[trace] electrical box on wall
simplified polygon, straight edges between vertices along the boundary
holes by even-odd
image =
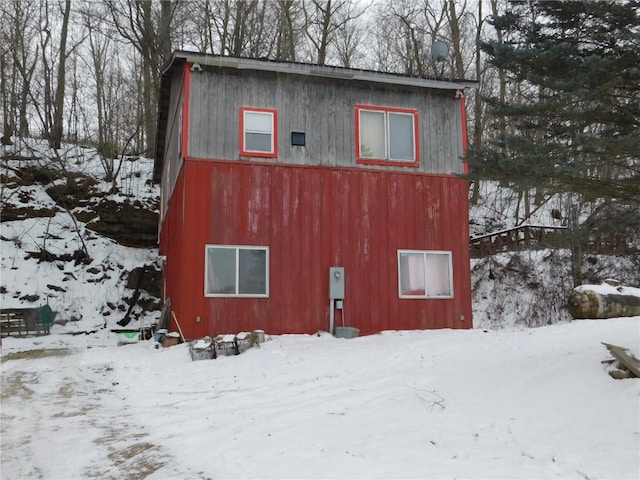
[[[344,267],[330,267],[329,274],[329,299],[344,299],[345,292],[345,288]]]

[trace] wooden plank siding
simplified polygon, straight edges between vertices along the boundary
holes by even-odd
[[[356,326],[364,335],[388,329],[467,328],[472,327],[468,233],[467,183],[460,175],[465,173],[464,154],[465,143],[463,90],[468,82],[461,80],[418,79],[374,72],[177,52],[163,75],[159,136],[163,140],[156,153],[155,180],[162,171],[162,214],[160,228],[160,253],[166,256],[164,271],[165,291],[187,339],[260,328],[271,334],[310,333],[329,328],[328,272],[331,266],[345,266],[346,293],[343,312],[336,311],[336,323]],[[356,164],[356,104],[406,109],[418,112],[418,166]],[[206,244],[260,246],[269,247],[269,298],[214,298],[204,296]],[[398,293],[398,249],[452,251],[454,296],[449,299],[400,299]],[[277,112],[277,154],[274,159],[240,156],[240,113],[242,107],[262,108]],[[306,146],[291,146],[291,132],[305,132]]]
[[[162,188],[161,193],[161,221],[164,217],[164,213],[166,213],[169,199],[171,195],[181,168],[184,156],[184,134],[187,130],[188,126],[184,124],[185,111],[188,111],[187,94],[188,77],[190,73],[188,69],[181,69],[175,71],[170,79],[171,85],[169,99],[167,133],[165,137],[165,148],[164,148],[166,163],[163,169],[163,176],[161,184]]]
[[[344,306],[346,325],[358,327],[363,335],[390,329],[467,328],[472,327],[469,266],[467,184],[465,180],[452,175],[431,175],[358,168],[330,168],[326,166],[275,165],[266,163],[187,158],[178,177],[161,234],[161,254],[166,255],[165,280],[172,303],[186,337],[191,338],[263,328],[268,334],[311,333],[329,328],[328,271],[330,266],[344,266],[346,285]],[[268,246],[270,258],[269,298],[209,298],[204,296],[205,244]],[[444,250],[453,251],[454,299],[398,299],[397,249]],[[342,319],[338,312],[335,323],[340,326]]]
[[[421,173],[464,174],[460,101],[453,90],[439,90],[400,85],[376,84],[353,80],[331,79],[266,71],[239,70],[210,67],[199,73],[192,73],[190,77],[189,140],[189,156],[193,158],[214,158],[252,161],[256,159],[240,156],[239,133],[239,112],[241,107],[272,108],[278,111],[278,156],[273,160],[257,159],[278,164],[287,164],[347,167],[356,167],[355,124],[355,106],[359,104],[414,109],[418,110],[420,163],[418,167],[382,166],[366,165],[367,169],[386,171],[409,171]],[[305,147],[291,146],[291,131],[306,132],[306,143]]]

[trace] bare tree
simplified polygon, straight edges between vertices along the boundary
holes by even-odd
[[[412,75],[421,75],[438,74],[442,71],[431,56],[430,47],[438,39],[444,38],[444,30],[446,15],[442,5],[436,5],[426,0],[404,0],[398,1],[388,0],[379,5],[376,15],[376,23],[382,30],[383,40],[376,47],[376,56],[379,62],[378,68],[384,70],[393,70]],[[391,65],[384,64],[390,58],[379,50],[387,48],[391,53]]]
[[[279,0],[272,5],[274,5],[277,29],[275,40],[275,59],[286,61],[295,61],[297,58],[297,52],[300,47],[301,40],[303,33],[304,12],[301,0]]]
[[[475,42],[476,46],[475,57],[475,77],[480,83],[481,87],[476,89],[474,93],[473,120],[473,133],[470,144],[471,148],[480,148],[482,143],[482,138],[484,130],[484,105],[481,99],[481,91],[485,69],[483,65],[481,50],[477,47],[482,39],[483,26],[485,22],[483,15],[482,2],[478,2],[478,8],[476,20],[476,29]],[[479,199],[480,191],[480,180],[474,180],[472,183],[472,193],[470,198],[471,204],[477,204]]]
[[[219,53],[224,55],[258,57],[274,57],[276,48],[277,29],[279,20],[278,15],[281,5],[277,2],[268,2],[256,0],[214,0],[207,3],[206,13],[208,17],[206,28],[210,28],[209,37],[209,43],[213,47],[217,46]],[[295,5],[287,6],[289,12],[294,12]]]
[[[41,69],[39,75],[41,82],[38,91],[30,90],[29,94],[43,127],[43,132],[51,148],[57,149],[61,147],[63,133],[66,77],[66,62],[69,57],[83,41],[82,31],[75,31],[76,39],[72,42],[71,47],[67,47],[69,34],[69,23],[72,12],[70,0],[58,1],[58,12],[50,0],[41,0],[39,7],[39,48]],[[54,45],[57,38],[58,44]]]
[[[97,125],[97,140],[94,140],[105,174],[105,180],[112,183],[112,190],[116,191],[119,171],[126,156],[139,154],[140,150],[144,148],[139,137],[144,118],[143,112],[137,106],[140,93],[138,78],[141,74],[140,63],[126,56],[127,52],[135,56],[134,49],[124,49],[117,42],[118,38],[109,31],[109,12],[103,7],[85,5],[79,12],[87,35],[87,46],[81,60],[90,74],[88,80],[92,91],[88,96],[94,101],[89,109],[79,108],[83,111],[84,127],[88,138],[96,138],[95,131]]]
[[[362,16],[366,9],[366,5],[360,5],[354,0],[303,0],[303,8],[305,19],[305,32],[309,41],[308,56],[310,61],[319,65],[325,65],[331,56],[331,49],[335,42],[337,31],[345,28]]]
[[[38,58],[38,48],[36,38],[38,27],[37,23],[36,6],[33,1],[14,0],[0,4],[0,30],[1,34],[0,43],[8,47],[1,50],[0,55],[0,85],[2,101],[3,127],[2,143],[9,143],[11,137],[14,133],[24,137],[29,136],[29,119],[28,114],[30,86],[32,82]]]
[[[56,84],[55,93],[53,104],[53,115],[49,143],[52,148],[59,149],[61,146],[63,131],[63,115],[64,105],[67,51],[66,52],[69,21],[71,10],[71,0],[64,1],[64,9],[62,13],[62,24],[60,36]]]
[[[187,12],[182,20],[183,28],[182,32],[183,36],[182,41],[188,44],[190,48],[194,48],[199,52],[212,54],[219,50],[214,24],[215,7],[213,5],[211,0],[204,0],[202,1],[195,1],[188,3]]]
[[[0,144],[5,145],[13,144],[11,139],[15,126],[15,110],[10,108],[10,97],[16,98],[15,97],[9,84],[10,61],[8,53],[4,50],[0,52],[0,98],[2,102],[2,136],[0,139]]]
[[[52,67],[50,60],[52,30],[50,9],[49,2],[46,0],[40,4],[39,16],[40,30],[40,39],[41,73],[43,85],[42,90],[42,110],[41,114],[36,103],[35,105],[39,112],[41,119],[45,135],[50,139],[50,133],[53,128],[53,122]]]
[[[145,138],[147,152],[155,151],[155,142],[157,107],[159,87],[160,67],[169,57],[171,53],[172,43],[171,35],[173,18],[180,3],[178,0],[142,1],[114,0],[105,0],[105,4],[110,12],[112,24],[122,40],[135,48],[142,60],[142,90],[141,94],[144,117],[144,125],[143,134]]]
[[[99,22],[99,17],[94,17],[90,12],[84,11],[83,16],[88,33],[90,59],[87,63],[93,73],[95,88],[95,103],[97,115],[98,133],[97,149],[105,170],[105,181],[112,181],[114,172],[113,159],[117,154],[117,147],[113,133],[114,124],[110,115],[109,108],[113,106],[112,101],[113,90],[107,84],[106,79],[107,71],[112,55],[116,54],[111,47],[112,40],[101,34],[101,26]]]
[[[458,78],[463,78],[465,74],[465,66],[463,58],[462,43],[463,41],[460,22],[462,17],[458,15],[457,8],[455,0],[447,0],[446,8],[445,11],[449,25],[451,34],[453,65],[454,76]],[[464,15],[466,4],[466,0],[464,1],[461,9]]]
[[[334,40],[337,57],[340,65],[344,67],[351,68],[356,67],[363,63],[366,57],[364,49],[364,44],[366,36],[366,25],[358,19],[354,20],[341,26],[336,32]]]

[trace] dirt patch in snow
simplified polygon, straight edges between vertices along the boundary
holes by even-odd
[[[25,400],[29,400],[33,398],[35,393],[28,385],[32,383],[33,379],[37,379],[37,375],[33,373],[21,372],[14,372],[3,379],[1,392],[0,393],[0,398],[3,402],[12,397],[18,397]]]
[[[69,355],[72,351],[69,349],[32,349],[34,350],[29,350],[7,354],[1,358],[2,362],[13,360],[26,359],[30,359],[43,358],[53,356],[60,356]]]

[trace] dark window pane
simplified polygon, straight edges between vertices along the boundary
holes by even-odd
[[[292,146],[305,146],[305,132],[291,132],[291,142]]]
[[[266,287],[267,277],[266,279],[267,266],[266,262],[267,254],[265,250],[257,250],[241,249],[239,252],[239,294],[266,294]]]
[[[411,115],[390,113],[388,118],[389,120],[389,150],[390,159],[397,160],[407,160],[412,161],[415,159],[414,146],[414,117]]]
[[[245,150],[249,151],[268,152],[273,152],[272,143],[272,134],[254,133],[246,133],[245,139]]]
[[[235,294],[236,277],[235,260],[236,250],[227,248],[209,248],[207,252],[208,258],[207,285],[207,294]]]

